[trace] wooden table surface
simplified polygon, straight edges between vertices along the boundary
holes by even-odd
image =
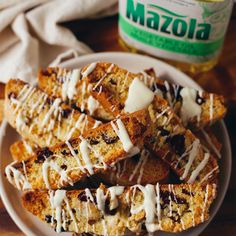
[[[235,161],[236,155],[236,7],[235,7],[226,37],[223,52],[218,65],[215,68],[208,72],[194,77],[194,79],[206,90],[222,94],[226,97],[228,106],[228,112],[225,121],[228,128],[232,144],[233,160],[232,174],[229,188],[224,201],[219,211],[214,219],[201,235],[204,236],[216,236],[220,235],[228,236],[232,236],[236,235],[236,159]],[[122,48],[118,45],[117,16],[96,20],[86,20],[66,23],[67,26],[75,33],[78,38],[88,44],[95,52],[108,51],[122,51]],[[0,201],[0,235],[24,235],[17,227],[11,219]],[[0,98],[3,98],[4,85],[0,83]],[[2,101],[0,99],[0,120],[2,116],[1,107]]]

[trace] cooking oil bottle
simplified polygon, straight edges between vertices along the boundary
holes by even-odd
[[[218,61],[233,6],[233,0],[213,0],[209,1],[187,0],[119,0],[119,40],[121,45],[126,49],[132,52],[144,53],[165,60],[184,71],[192,74],[196,74],[211,69]]]

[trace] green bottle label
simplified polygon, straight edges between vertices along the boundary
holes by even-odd
[[[129,45],[156,56],[192,63],[199,63],[208,61],[217,57],[222,46],[229,19],[233,4],[233,0],[228,0],[218,3],[205,3],[194,0],[145,0],[119,0],[119,28],[120,34],[124,41]]]

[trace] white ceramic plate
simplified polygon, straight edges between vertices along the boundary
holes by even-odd
[[[9,184],[4,175],[5,166],[12,161],[9,150],[10,145],[19,138],[19,136],[14,129],[7,124],[3,122],[0,132],[0,191],[2,200],[7,210],[12,218],[21,230],[27,235],[48,235],[52,236],[57,235],[50,227],[40,221],[29,213],[25,211],[21,205],[20,198],[20,193],[13,187]],[[154,68],[159,77],[167,79],[179,84],[200,89],[201,89],[196,83],[187,76],[173,67],[165,63],[155,59],[145,56],[126,53],[113,52],[111,53],[102,53],[92,54],[80,57],[67,62],[62,65],[64,67],[78,68],[95,61],[106,61],[118,64],[120,66],[126,68],[131,71],[137,72],[150,67]],[[214,126],[215,132],[223,144],[222,155],[220,166],[220,175],[218,195],[211,209],[210,215],[211,215],[210,219],[205,223],[185,232],[174,235],[189,236],[196,236],[200,234],[213,218],[220,207],[224,198],[229,182],[231,170],[231,150],[230,143],[227,131],[223,122],[219,122]],[[157,232],[156,235],[164,236],[173,235],[171,234],[161,232]],[[62,233],[63,236],[72,235],[67,233]]]

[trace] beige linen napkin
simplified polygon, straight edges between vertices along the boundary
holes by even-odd
[[[2,0],[0,3],[0,82],[6,82],[11,77],[18,77],[30,82],[34,80],[37,74],[38,68],[47,66],[51,64],[56,65],[60,63],[65,58],[76,57],[91,52],[91,49],[83,43],[77,40],[71,31],[59,24],[60,23],[77,19],[100,17],[113,14],[117,11],[117,0],[29,0]]]

